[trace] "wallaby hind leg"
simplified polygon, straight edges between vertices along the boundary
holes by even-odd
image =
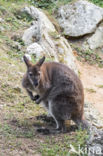
[[[58,124],[56,128],[55,129],[51,128],[53,129],[43,128],[39,128],[38,127],[37,132],[41,133],[45,135],[51,134],[55,134],[63,132],[66,132],[64,124],[64,121],[62,120],[58,120],[57,122],[57,118],[56,121],[56,125],[57,123],[58,122]]]
[[[59,113],[57,112],[59,111],[58,106],[56,107],[55,108],[55,104],[54,100],[52,104],[52,101],[49,101],[49,112],[53,118],[56,124],[56,128],[54,129],[41,128],[37,129],[37,132],[45,134],[54,134],[64,132],[66,132],[65,123],[65,122],[61,117],[63,116]]]
[[[57,111],[59,111],[58,107],[59,106],[55,104],[55,101],[49,101],[49,112],[53,118],[56,124],[56,129],[55,130],[63,132],[65,131],[65,120],[62,119],[62,116],[60,112]],[[55,107],[55,105],[56,105],[56,106]]]

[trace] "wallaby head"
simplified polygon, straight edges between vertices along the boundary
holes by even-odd
[[[36,88],[39,84],[40,80],[40,76],[41,72],[40,74],[40,68],[44,62],[45,60],[45,56],[40,59],[36,64],[34,64],[28,60],[26,56],[22,57],[24,58],[24,61],[27,67],[27,75],[29,80],[33,86],[34,87]]]

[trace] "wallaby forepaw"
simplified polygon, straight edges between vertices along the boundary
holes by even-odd
[[[43,135],[56,134],[65,133],[60,129],[52,129],[42,128],[38,128],[37,131],[39,133],[43,134]]]
[[[36,96],[33,96],[32,100],[35,101],[36,101],[41,97],[38,95],[34,95]]]
[[[47,115],[43,114],[41,115],[36,116],[36,119],[39,120],[45,120],[47,117]]]
[[[41,100],[40,96],[35,102],[37,103],[35,104],[40,104]]]

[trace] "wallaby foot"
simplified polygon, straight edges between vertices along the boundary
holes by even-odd
[[[47,134],[57,134],[57,133],[64,133],[67,132],[67,130],[65,126],[65,123],[64,120],[61,119],[58,119],[56,116],[55,117],[53,116],[53,118],[52,117],[49,117],[50,119],[52,119],[53,123],[56,122],[56,128],[55,129],[39,128],[39,129],[37,129],[37,132],[44,134],[44,135],[47,135]],[[47,116],[41,116],[41,117],[44,117],[45,119],[48,119],[48,117]],[[40,117],[39,117],[40,120]],[[46,118],[45,117],[46,117]],[[55,118],[55,119],[54,118]],[[54,120],[53,120],[54,119]],[[45,121],[45,120],[44,120]]]
[[[42,134],[45,135],[53,134],[66,133],[68,131],[62,131],[62,129],[57,128],[59,129],[53,129],[43,128],[39,128],[38,127],[37,132]]]
[[[36,117],[37,120],[41,120],[46,122],[54,124],[55,123],[54,119],[50,116],[48,116],[44,114],[42,115],[40,115]]]
[[[65,132],[66,131],[66,127],[65,127],[65,120],[63,119],[62,114],[61,115],[58,113],[59,107],[58,104],[57,104],[58,103],[58,101],[56,101],[56,99],[53,100],[53,101],[49,101],[48,105],[49,104],[49,108],[48,109],[49,109],[49,112],[51,116],[52,116],[56,124],[56,128],[55,131],[58,131],[59,130],[60,132]],[[58,105],[55,107],[56,104]],[[57,103],[56,102],[57,102]]]
[[[39,133],[43,133],[41,134],[46,135],[50,134],[50,130],[46,128],[38,128],[37,131]]]

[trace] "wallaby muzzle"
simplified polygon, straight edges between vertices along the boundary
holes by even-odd
[[[38,80],[35,79],[33,82],[34,86],[37,87],[38,85]]]

